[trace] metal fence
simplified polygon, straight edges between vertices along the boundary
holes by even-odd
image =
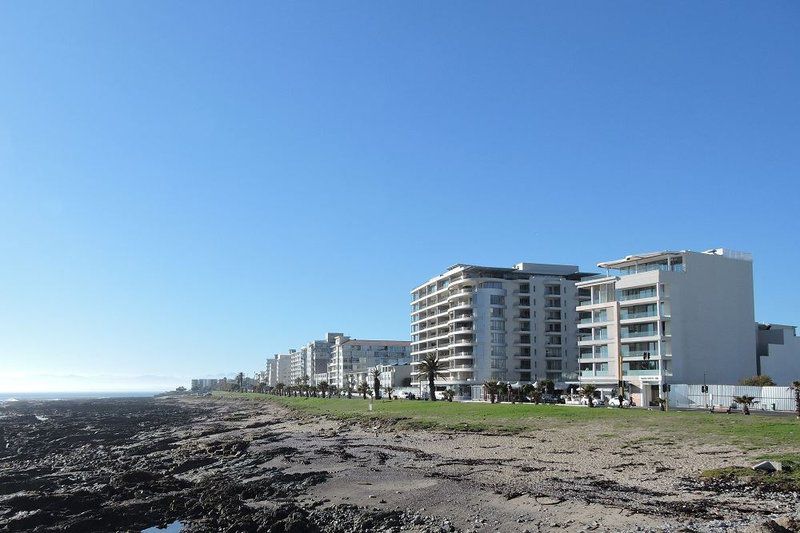
[[[729,385],[707,385],[707,392],[702,391],[703,385],[673,384],[669,393],[669,404],[675,407],[704,409],[716,405],[728,406],[735,405],[733,397],[746,395],[754,397],[756,402],[750,410],[781,411],[795,411],[795,405],[794,392],[785,386],[771,386],[765,387]]]

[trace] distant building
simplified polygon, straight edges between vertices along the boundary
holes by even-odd
[[[757,324],[757,374],[771,377],[777,385],[788,385],[792,382],[800,379],[800,339],[796,333],[796,326],[773,324]]]
[[[328,332],[323,340],[311,340],[300,349],[305,352],[304,360],[305,364],[305,369],[304,373],[310,377],[310,384],[315,385],[323,381],[328,381],[328,367],[331,357],[331,351],[337,337],[343,336],[343,333],[336,333]]]
[[[191,390],[194,392],[208,392],[213,390],[217,390],[221,381],[220,379],[209,379],[202,378],[198,379],[191,379]]]
[[[274,356],[276,368],[275,369],[275,383],[282,383],[287,386],[294,384],[291,380],[291,361],[293,350],[291,350],[285,353],[277,354]]]
[[[395,388],[411,386],[411,377],[412,367],[409,360],[405,362],[396,364],[380,365],[377,368],[380,373],[380,382],[383,389],[390,387]]]
[[[577,283],[581,301],[578,308],[580,383],[591,383],[614,394],[621,380],[639,405],[650,405],[660,397],[664,384],[673,383],[703,384],[736,384],[740,379],[757,373],[752,349],[756,344],[755,332],[752,258],[750,254],[723,249],[713,249],[705,252],[669,251],[635,255],[598,264],[607,274]]]
[[[331,357],[328,367],[328,382],[342,389],[350,379],[357,385],[366,375],[368,369],[379,365],[394,364],[410,359],[410,341],[353,339],[342,335],[336,337],[331,350]]]
[[[265,382],[268,387],[273,387],[278,383],[277,376],[277,359],[273,358],[267,360],[266,366],[264,372],[266,376]]]

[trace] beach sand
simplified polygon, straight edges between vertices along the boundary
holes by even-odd
[[[396,431],[391,424],[376,427],[320,418],[301,418],[270,402],[212,398],[138,399],[16,403],[3,406],[0,421],[0,531],[135,531],[180,521],[184,531],[531,531],[781,531],[769,520],[778,520],[789,531],[800,517],[798,493],[766,493],[755,487],[704,484],[697,477],[702,470],[748,463],[747,453],[729,445],[688,445],[669,439],[651,440],[645,433],[592,438],[582,426],[567,425],[527,435],[495,435],[434,431]]]

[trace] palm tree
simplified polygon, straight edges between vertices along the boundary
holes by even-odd
[[[380,381],[381,373],[378,367],[374,367],[370,373],[373,379],[373,387],[375,399],[380,399],[380,393],[381,385]]]
[[[537,392],[537,388],[530,383],[528,383],[522,386],[522,394],[523,398],[527,398],[530,401],[532,401],[537,397],[533,395]]]
[[[500,382],[498,385],[498,393],[501,403],[503,400],[504,395],[508,401],[509,388],[508,384],[504,382]]]
[[[318,388],[322,396],[322,398],[326,398],[326,394],[330,387],[327,381],[322,381],[318,384]]]
[[[285,384],[281,382],[280,382],[275,385],[275,390],[279,396],[282,396],[285,388]]]
[[[346,389],[347,397],[348,399],[352,399],[352,394],[354,391],[354,386],[352,377],[350,377],[347,382],[346,385]]]
[[[427,378],[429,389],[429,396],[431,401],[436,401],[435,392],[435,379],[441,377],[445,368],[443,363],[436,354],[428,354],[420,363],[418,369],[420,376],[424,376]]]
[[[243,384],[244,378],[245,376],[243,372],[239,372],[236,376],[236,381],[238,385],[240,391],[244,390],[243,389]]]
[[[392,398],[392,395],[394,391],[394,388],[390,386],[387,386],[384,390],[389,400],[393,399]]]
[[[328,397],[331,398],[338,396],[339,392],[339,390],[337,386],[333,384],[329,385]]]
[[[485,390],[489,397],[490,401],[492,404],[496,401],[499,389],[499,383],[495,380],[489,380],[484,382],[484,386]]]
[[[794,396],[796,407],[796,415],[797,419],[800,419],[800,379],[792,382],[790,389],[794,391]]]
[[[588,407],[590,408],[594,407],[594,394],[597,390],[596,386],[592,384],[584,384],[580,390],[581,395],[587,398],[588,403]]]
[[[733,397],[733,401],[738,404],[742,405],[744,415],[750,415],[750,411],[749,406],[755,403],[755,397],[744,395],[738,396]]]
[[[356,391],[362,395],[362,399],[366,399],[367,394],[370,390],[370,388],[366,380],[363,380],[359,385]]]
[[[307,398],[308,396],[309,398],[311,392],[308,385],[310,378],[307,374],[304,374],[301,379],[302,383],[303,390],[305,390]]]

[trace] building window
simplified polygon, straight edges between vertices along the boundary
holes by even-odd
[[[504,308],[492,308],[491,311],[490,316],[494,318],[500,318],[504,317]]]
[[[492,332],[491,335],[491,342],[497,344],[505,344],[505,333]]]
[[[480,288],[497,289],[502,289],[502,282],[481,282],[479,286]]]
[[[491,330],[500,331],[505,331],[505,320],[491,320],[491,324],[490,326]]]

